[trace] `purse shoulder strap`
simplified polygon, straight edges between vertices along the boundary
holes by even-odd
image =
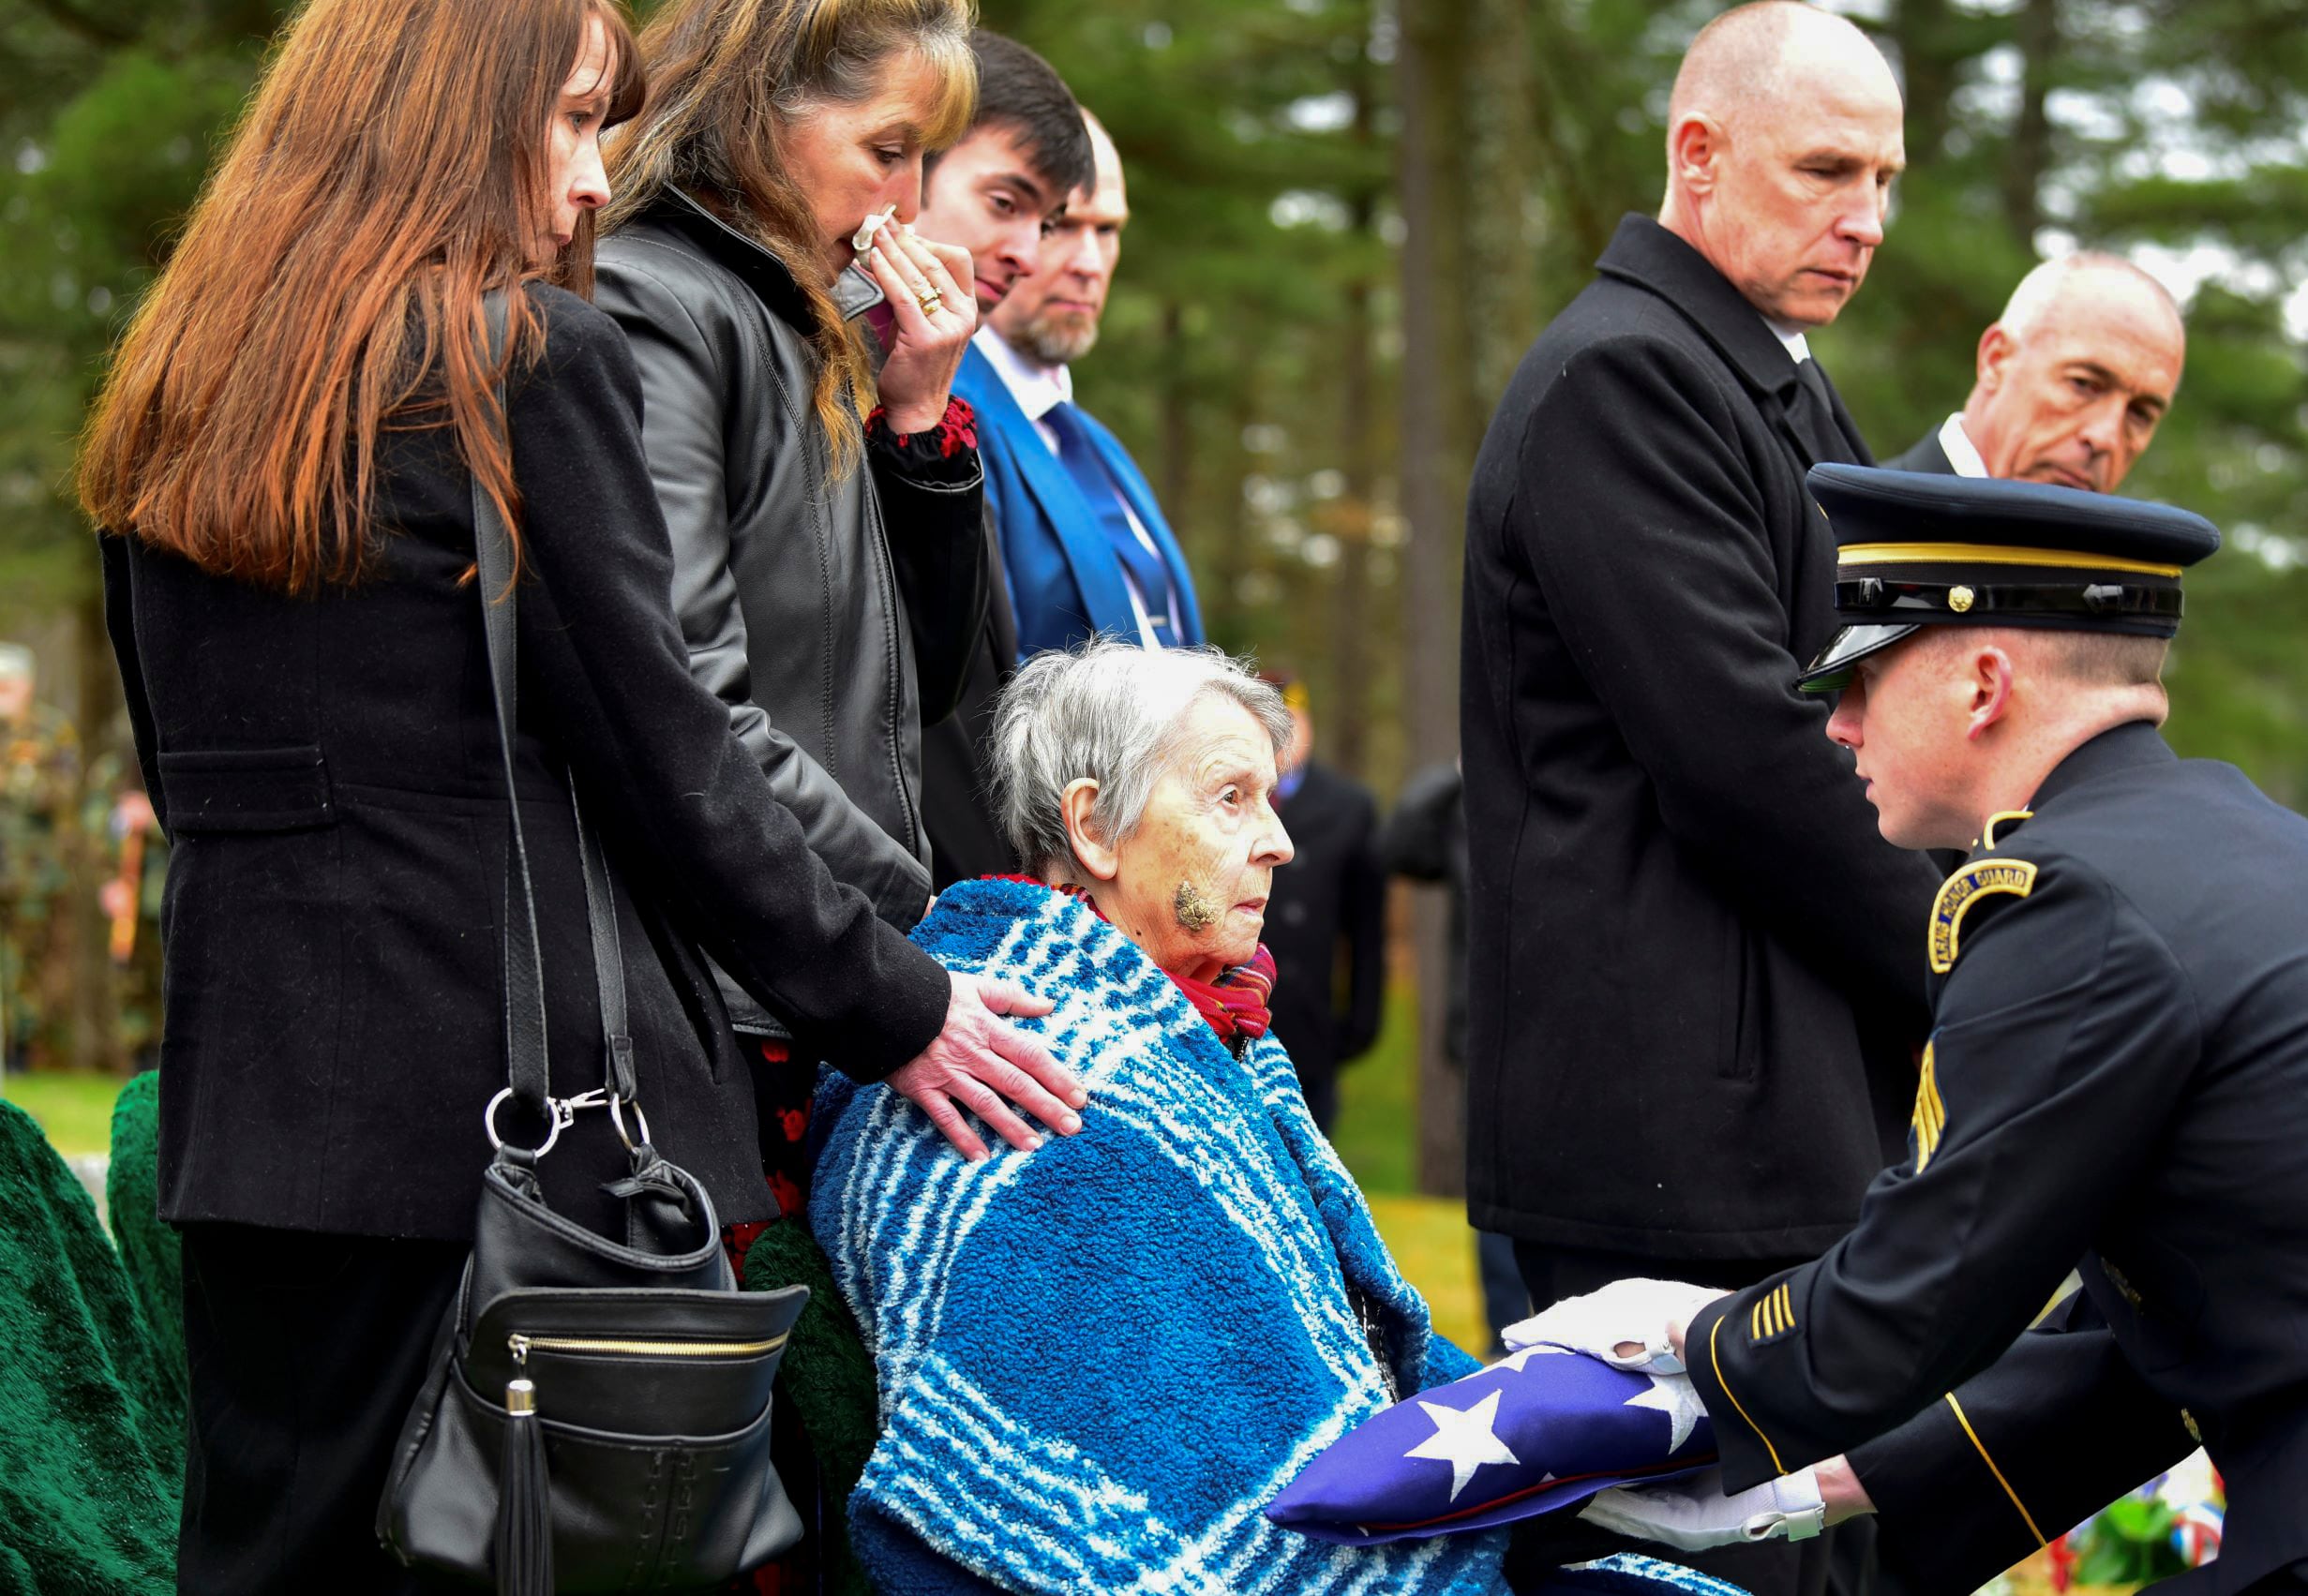
[[[475,476],[471,485],[477,573],[496,720],[507,793],[510,843],[504,894],[504,1010],[508,1081],[516,1104],[538,1115],[549,1114],[550,1086],[541,949],[532,881],[515,773],[514,742],[517,718],[517,591],[513,576],[511,534],[495,502]],[[637,1093],[614,890],[606,858],[583,818],[572,779],[571,795],[603,1024],[608,1089],[613,1096],[630,1102]],[[484,300],[491,365],[502,357],[506,316],[502,291],[492,291]],[[509,420],[505,389],[501,380],[495,393],[500,427]]]

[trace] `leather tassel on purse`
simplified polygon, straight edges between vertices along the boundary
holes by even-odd
[[[534,1385],[526,1376],[525,1362],[516,1364],[517,1376],[506,1387],[507,1423],[501,1463],[494,1557],[499,1596],[554,1596],[553,1554],[548,1466],[541,1424],[537,1418]]]

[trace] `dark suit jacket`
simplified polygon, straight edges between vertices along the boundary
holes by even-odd
[[[1939,429],[1935,427],[1906,452],[1885,464],[1892,469],[1919,472],[1954,475],[1956,470],[1940,440]]]
[[[1326,1128],[1335,1106],[1335,1078],[1339,1067],[1368,1051],[1377,1036],[1383,1001],[1386,883],[1376,848],[1378,820],[1374,799],[1359,783],[1318,761],[1311,761],[1296,792],[1277,809],[1296,848],[1294,860],[1276,873],[1266,917],[1265,943],[1276,960],[1277,978],[1272,997],[1273,1031],[1289,1052],[1316,1118]]]
[[[1135,637],[1135,621],[1119,560],[1106,542],[1093,507],[1026,415],[990,359],[973,344],[955,377],[954,391],[977,410],[986,496],[997,525],[1021,653],[1072,647],[1096,634]],[[1199,644],[1205,637],[1191,571],[1147,480],[1119,441],[1097,420],[1083,411],[1085,429],[1107,473],[1160,551],[1177,594],[1182,642]]]
[[[105,539],[107,614],[149,793],[173,846],[165,908],[160,1200],[164,1217],[386,1236],[469,1236],[486,1159],[483,1108],[506,1080],[501,950],[506,895],[507,805],[476,589],[469,478],[442,431],[386,432],[375,567],[362,584],[293,599],[213,575],[136,541]],[[946,975],[820,864],[713,694],[696,681],[671,604],[673,560],[641,446],[639,381],[627,343],[608,317],[558,289],[531,290],[549,329],[544,364],[510,386],[509,440],[523,511],[517,782],[538,904],[553,1090],[567,1096],[604,1082],[602,1031],[567,777],[571,776],[622,884],[619,923],[642,1109],[667,1155],[699,1176],[727,1219],[768,1216],[748,1072],[700,947],[791,1027],[802,1047],[869,1077],[901,1065],[938,1032],[951,990]],[[565,1141],[540,1168],[580,1192],[622,1171]],[[607,1138],[602,1115],[585,1115],[581,1135]]]
[[[1001,547],[990,507],[985,517],[984,544],[989,602],[983,629],[965,672],[961,696],[952,715],[923,729],[923,814],[932,848],[932,882],[937,892],[958,881],[1021,870],[993,811],[987,756],[992,716],[999,692],[1012,676],[1018,654],[1017,632],[1002,568]]]
[[[1412,774],[1381,828],[1378,845],[1382,866],[1392,874],[1446,887],[1447,897],[1447,948],[1450,989],[1444,1036],[1445,1053],[1454,1068],[1463,1070],[1466,1047],[1466,902],[1469,871],[1469,851],[1465,827],[1462,774],[1455,762],[1427,767]]]
[[[1833,633],[1834,542],[1802,479],[1813,461],[1868,459],[1841,404],[1805,425],[1794,362],[1758,314],[1694,249],[1648,218],[1628,216],[1600,262],[1600,275],[1528,352],[1495,414],[1475,470],[1467,530],[1461,742],[1470,852],[1469,1205],[1476,1227],[1561,1245],[1721,1260],[1809,1253],[1843,1234],[1905,1123],[1925,1022],[1924,976],[1913,943],[1939,880],[1926,860],[1884,843],[1846,756],[1824,738],[1825,708],[1792,691],[1793,673]]]

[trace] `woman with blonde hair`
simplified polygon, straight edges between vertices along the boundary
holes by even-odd
[[[922,728],[952,710],[985,613],[987,569],[974,419],[950,388],[978,319],[968,254],[913,235],[924,159],[967,129],[977,96],[969,0],[670,0],[641,36],[652,88],[647,106],[610,148],[618,197],[605,214],[597,299],[626,333],[641,375],[648,462],[673,541],[676,596],[693,672],[725,702],[733,726],[837,878],[860,888],[900,931],[920,919],[933,893],[922,797]],[[764,1058],[771,1183],[786,1213],[798,1209],[807,1186],[801,1142],[816,1061],[733,982],[723,980],[734,1022]]]
[[[690,668],[669,600],[673,566],[641,446],[638,379],[617,326],[585,302],[592,214],[609,199],[597,138],[642,99],[638,53],[613,0],[314,0],[293,19],[176,252],[129,327],[89,428],[79,487],[103,537],[107,612],[149,795],[174,847],[166,912],[159,1205],[183,1234],[190,1438],[178,1581],[184,1590],[368,1592],[419,1589],[379,1550],[373,1527],[389,1456],[464,1264],[489,1146],[484,1111],[506,1079],[509,821],[518,808],[542,950],[544,1023],[557,1088],[576,1095],[608,1069],[573,794],[607,857],[633,1073],[658,1142],[730,1220],[766,1217],[750,1074],[712,991],[701,947],[818,1055],[937,1106],[988,1076],[1062,1132],[1073,1082],[995,1013],[1042,1011],[1012,989],[949,977],[829,874]],[[601,1223],[623,1208],[596,1186],[615,1143],[605,1116],[585,1116],[537,1168],[556,1213]],[[517,596],[518,701],[502,743],[484,641],[484,606]],[[515,534],[516,582],[489,594],[474,581],[476,483]],[[502,294],[506,338],[493,353],[487,302]]]

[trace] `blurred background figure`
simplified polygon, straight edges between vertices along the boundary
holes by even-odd
[[[1266,917],[1266,941],[1276,961],[1277,979],[1272,1003],[1274,1031],[1288,1049],[1314,1121],[1327,1134],[1337,1115],[1339,1070],[1370,1050],[1380,1029],[1385,982],[1386,879],[1377,850],[1378,819],[1374,799],[1362,784],[1314,757],[1314,727],[1306,687],[1287,676],[1268,675],[1266,679],[1281,690],[1296,732],[1277,790],[1276,807],[1296,852],[1294,860],[1276,873]]]
[[[80,791],[81,745],[75,729],[66,716],[35,697],[37,665],[31,649],[0,642],[0,1053],[10,1070],[30,1064],[63,1062],[70,1051],[60,1030],[69,1016],[70,962],[60,939],[67,923],[64,901],[71,881],[72,811]]]
[[[1904,470],[1974,477],[2019,478],[2102,493],[2114,493],[2152,439],[2173,402],[2186,351],[2181,313],[2168,291],[2150,274],[2119,255],[2080,252],[2039,264],[2021,279],[1999,319],[1982,333],[1976,355],[1976,380],[1964,407],[1889,465]]]
[[[1414,773],[1381,828],[1377,844],[1381,862],[1387,873],[1446,888],[1448,994],[1443,1037],[1449,1067],[1462,1077],[1465,1061],[1466,995],[1466,902],[1468,857],[1463,801],[1463,777],[1457,761],[1426,767]],[[1493,1350],[1503,1350],[1498,1333],[1530,1312],[1530,1300],[1516,1262],[1512,1239],[1497,1231],[1476,1231],[1476,1257],[1482,1312]]]
[[[119,756],[108,753],[92,765],[87,789],[90,807],[100,809],[90,816],[86,834],[104,839],[103,874],[98,888],[98,906],[106,923],[107,952],[114,974],[116,1043],[128,1066],[137,1071],[157,1066],[161,1032],[161,977],[160,918],[170,850],[149,798],[132,770],[123,772]]]

